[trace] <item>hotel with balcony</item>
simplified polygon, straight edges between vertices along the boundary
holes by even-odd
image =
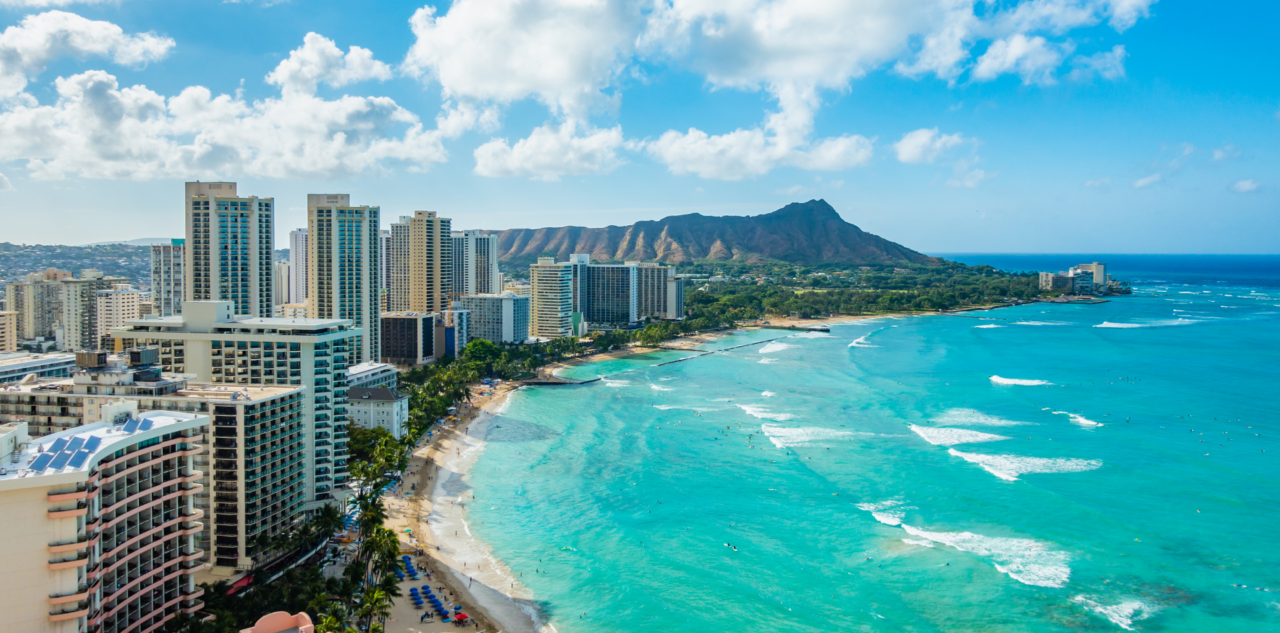
[[[202,513],[192,502],[201,489],[201,473],[194,469],[193,456],[201,452],[201,436],[208,424],[208,416],[158,411],[131,418],[121,424],[100,422],[33,440],[22,423],[0,426],[0,542],[4,543],[6,573],[0,576],[0,630],[30,633],[154,633],[181,613],[192,614],[203,607],[193,576],[203,565],[193,538],[202,530]]]

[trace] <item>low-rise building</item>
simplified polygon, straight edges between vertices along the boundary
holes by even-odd
[[[438,315],[433,313],[403,312],[387,312],[382,314],[382,362],[395,365],[412,367],[433,362],[436,355],[436,326],[440,320]]]
[[[194,579],[204,553],[195,547],[194,536],[202,530],[202,513],[192,503],[203,487],[192,457],[202,452],[201,437],[210,424],[207,415],[157,411],[139,415],[120,424],[100,422],[40,438],[29,437],[25,424],[0,425],[0,515],[0,542],[4,543],[5,574],[0,575],[0,630],[64,633],[126,633],[158,630],[180,614],[192,614],[204,607]]]
[[[407,431],[409,416],[409,396],[398,392],[394,389],[378,387],[371,388],[358,387],[350,389],[351,424],[365,429],[382,428],[399,440]]]
[[[76,355],[71,353],[43,353],[14,352],[0,354],[0,385],[19,381],[30,375],[40,378],[69,377],[76,364]]]
[[[363,387],[368,388],[377,387],[396,388],[398,379],[398,372],[394,366],[386,363],[372,362],[366,362],[350,366],[347,371],[347,378],[348,388]]]

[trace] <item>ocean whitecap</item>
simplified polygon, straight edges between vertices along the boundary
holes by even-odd
[[[1083,605],[1091,611],[1104,617],[1121,628],[1128,630],[1133,630],[1133,622],[1150,617],[1159,609],[1142,601],[1134,599],[1123,601],[1117,604],[1105,605],[1093,597],[1081,595],[1071,598],[1072,602]]]
[[[764,358],[759,361],[759,364],[769,364],[776,363],[778,359],[774,358]]]
[[[924,427],[910,424],[910,429],[931,444],[937,445],[948,446],[959,444],[997,441],[1010,439],[1008,437],[964,429],[940,427]]]
[[[788,427],[767,423],[762,425],[761,430],[777,448],[786,448],[798,446],[806,446],[825,441],[837,440],[854,435],[854,432],[832,430],[818,427]]]
[[[819,338],[828,338],[832,336],[829,332],[811,331],[794,335],[790,338],[800,338],[804,339]]]
[[[630,381],[622,380],[613,380],[606,378],[602,378],[602,381],[609,387],[624,387],[631,386],[632,383]]]
[[[975,326],[976,329],[992,329],[1005,327],[1006,326],[995,324],[985,324],[981,325]]]
[[[777,412],[773,412],[764,406],[739,404],[738,407],[748,414],[759,419],[766,419],[776,421],[786,421],[796,418],[793,414]]]
[[[950,425],[1010,426],[1026,425],[1031,423],[1011,420],[985,414],[973,409],[965,408],[953,408],[947,410],[937,417],[933,418],[933,422]]]
[[[1003,378],[997,375],[993,375],[989,377],[991,382],[1000,385],[1023,386],[1034,386],[1051,385],[1052,383],[1042,380],[1020,379]]]
[[[776,392],[766,391],[765,391],[761,393],[762,398],[763,397],[772,397],[776,396]]]
[[[775,341],[771,341],[759,349],[758,353],[763,354],[767,354],[782,351],[788,349],[794,348],[797,346]]]
[[[969,532],[931,532],[903,524],[903,529],[911,535],[989,559],[997,570],[1020,582],[1029,585],[1055,588],[1064,586],[1070,578],[1070,554],[1052,549],[1048,544],[1030,539],[989,537]]]
[[[1054,411],[1053,413],[1057,415],[1067,415],[1072,423],[1086,427],[1099,427],[1104,424],[1090,420],[1081,415],[1062,411]]]
[[[1037,321],[1031,320],[1033,321],[1016,321],[1011,323],[1015,325],[1034,326],[1051,326],[1070,325],[1066,322],[1059,322]]]
[[[1106,321],[1093,327],[1097,328],[1112,329],[1128,329],[1158,327],[1166,327],[1188,325],[1201,322],[1195,319],[1178,318],[1176,319],[1169,319],[1140,322],[1135,323],[1133,322],[1117,323]]]
[[[987,455],[962,452],[954,449],[949,449],[950,454],[976,464],[999,478],[1009,481],[1016,481],[1020,475],[1026,474],[1083,472],[1097,469],[1102,466],[1102,461],[1070,458],[1041,458],[1012,455]]]
[[[650,388],[657,391],[667,392],[675,390],[673,388],[665,387],[658,385],[654,384],[650,384]]]
[[[915,506],[905,506],[900,498],[880,502],[855,504],[857,508],[871,513],[876,520],[884,524],[892,526],[900,526],[905,515],[905,510],[915,509]]]
[[[932,541],[921,539],[902,539],[902,542],[907,544],[931,548],[934,547],[934,543]]]

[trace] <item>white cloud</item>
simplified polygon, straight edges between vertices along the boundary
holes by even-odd
[[[332,40],[311,31],[305,36],[303,46],[292,51],[287,59],[281,62],[266,78],[267,83],[279,85],[285,93],[295,92],[309,95],[315,93],[318,83],[323,82],[333,87],[339,87],[349,84],[372,79],[383,81],[391,78],[392,74],[390,66],[374,59],[371,50],[352,45],[345,56]]]
[[[1133,184],[1133,188],[1144,188],[1159,182],[1162,180],[1161,174],[1157,173],[1149,176],[1138,179]]]
[[[10,181],[4,174],[0,173],[0,192],[9,191],[15,190]]]
[[[1031,37],[1021,34],[1016,34],[1011,37],[994,41],[979,59],[971,74],[974,79],[981,81],[989,81],[1002,74],[1013,73],[1018,74],[1026,85],[1035,84],[1048,85],[1056,83],[1054,73],[1072,47],[1071,43],[1051,44],[1042,36]]]
[[[946,182],[948,186],[966,188],[975,188],[984,181],[995,177],[996,173],[990,173],[975,166],[981,159],[975,156],[972,160],[960,160],[953,165],[954,176]]]
[[[376,62],[356,47],[344,56],[325,37],[311,36],[267,77],[283,87],[281,97],[245,102],[240,96],[218,95],[199,85],[168,98],[143,86],[120,87],[115,76],[97,69],[55,80],[58,97],[54,103],[40,106],[33,97],[13,103],[0,114],[0,161],[24,160],[33,179],[58,179],[76,175],[91,178],[216,178],[244,174],[280,178],[310,177],[329,178],[381,171],[390,163],[402,163],[411,170],[423,170],[448,158],[441,142],[474,127],[494,127],[494,114],[477,108],[447,104],[437,119],[438,130],[427,129],[417,116],[385,97],[346,96],[328,101],[308,92],[318,80],[338,84],[383,74]]]
[[[1114,81],[1125,77],[1124,59],[1127,55],[1124,45],[1115,45],[1110,52],[1103,52],[1088,56],[1077,56],[1072,59],[1073,70],[1069,76],[1074,80],[1082,81],[1087,80],[1095,76]]]
[[[117,0],[0,0],[0,7],[37,8],[63,7],[78,4],[92,5],[119,1]]]
[[[1232,187],[1233,190],[1240,193],[1247,193],[1256,191],[1260,186],[1254,181],[1250,179],[1242,180],[1235,183]]]
[[[536,98],[555,113],[578,118],[610,100],[602,91],[614,81],[630,59],[641,23],[638,1],[576,0],[456,0],[444,15],[437,16],[434,7],[424,6],[413,15],[409,23],[416,38],[401,67],[408,75],[439,82],[447,98],[488,101],[504,104],[530,97]]]
[[[175,44],[172,39],[150,33],[128,35],[118,26],[109,22],[89,20],[78,15],[60,11],[51,11],[25,17],[20,24],[6,28],[0,35],[0,101],[21,95],[30,79],[40,74],[53,61],[61,57],[103,57],[124,65],[140,65],[163,58]]]
[[[913,164],[932,163],[947,150],[962,143],[966,140],[959,134],[940,134],[938,128],[927,129],[923,128],[905,134],[894,146],[899,161]]]
[[[1221,147],[1213,150],[1212,157],[1214,161],[1222,161],[1239,156],[1240,152],[1238,148],[1232,144],[1228,143]]]
[[[1110,17],[1109,23],[1117,32],[1122,32],[1135,25],[1139,18],[1149,17],[1151,5],[1155,4],[1158,0],[1111,0],[1106,3]]]
[[[1109,178],[1100,178],[1102,179],[1091,180],[1084,183],[1086,187],[1094,188],[1103,186],[1107,185],[1111,182]]]
[[[477,148],[474,153],[476,161],[475,173],[492,177],[528,176],[538,180],[556,181],[563,175],[580,175],[606,173],[617,168],[622,162],[616,153],[624,144],[621,127],[598,130],[590,129],[580,136],[576,134],[576,124],[571,121],[558,126],[544,125],[535,129],[529,137],[510,145],[506,139],[493,139]]]

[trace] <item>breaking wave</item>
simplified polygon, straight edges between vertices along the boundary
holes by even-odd
[[[776,392],[766,391],[765,391],[761,393],[762,398],[763,397],[772,397],[776,396]]]
[[[1020,475],[1039,473],[1064,473],[1089,471],[1102,467],[1102,461],[1067,458],[1040,458],[1011,455],[987,455],[966,453],[950,448],[950,454],[976,464],[999,478],[1009,481],[1016,481]]]
[[[650,384],[650,388],[657,391],[662,391],[664,392],[673,391],[674,389],[667,387],[660,386],[655,384]]]
[[[1018,379],[1004,378],[997,375],[992,375],[990,378],[991,382],[1001,385],[1033,386],[1052,385],[1049,381],[1038,380]]]
[[[1159,609],[1138,600],[1129,600],[1113,605],[1104,605],[1089,596],[1081,595],[1071,598],[1072,602],[1083,605],[1090,610],[1102,616],[1123,629],[1133,630],[1133,621],[1146,619],[1155,613]]]
[[[622,380],[612,380],[608,378],[602,378],[602,381],[609,387],[624,387],[631,386],[632,383],[630,381]]]
[[[1024,584],[1055,588],[1064,586],[1070,578],[1070,556],[1065,552],[1053,550],[1045,543],[1029,539],[988,537],[968,532],[930,532],[904,524],[903,529],[911,535],[990,559],[997,570]]]
[[[792,338],[827,338],[833,336],[827,332],[813,331],[797,334],[792,336]]]
[[[776,421],[783,421],[790,420],[795,418],[794,414],[773,412],[764,406],[739,404],[738,407],[748,414],[759,419],[764,419]]]
[[[983,325],[974,326],[978,329],[988,329],[1001,328],[1006,326],[995,324],[985,324]]]
[[[909,428],[930,444],[948,446],[959,444],[997,441],[1010,439],[1008,437],[964,429],[952,428],[945,428],[923,427],[912,424]]]
[[[772,341],[763,346],[758,352],[761,354],[768,354],[793,348],[797,346],[776,341]]]
[[[771,364],[777,362],[777,358],[764,358],[759,361],[759,364]]]
[[[1123,329],[1176,326],[1187,325],[1200,322],[1199,320],[1182,318],[1171,319],[1151,321],[1138,323],[1115,323],[1107,321],[1092,327],[1099,328],[1110,328]]]
[[[653,405],[654,408],[661,410],[689,410],[699,412],[708,412],[722,410],[715,408],[670,405]]]
[[[1031,423],[1009,420],[984,414],[973,409],[961,408],[953,408],[943,412],[940,416],[933,418],[934,422],[942,424],[959,425],[1007,426],[1027,425]]]
[[[835,440],[855,435],[851,432],[812,427],[797,428],[765,423],[761,426],[762,431],[777,448],[787,448],[795,446],[805,446],[827,440]]]
[[[1095,427],[1102,426],[1104,424],[1090,420],[1080,415],[1062,411],[1055,411],[1052,413],[1059,415],[1065,415],[1069,416],[1071,422],[1081,426],[1090,427]]]
[[[886,501],[875,503],[869,503],[855,504],[860,509],[872,513],[873,518],[884,524],[892,526],[900,526],[906,510],[915,509],[913,506],[904,506],[902,499],[892,499]]]

